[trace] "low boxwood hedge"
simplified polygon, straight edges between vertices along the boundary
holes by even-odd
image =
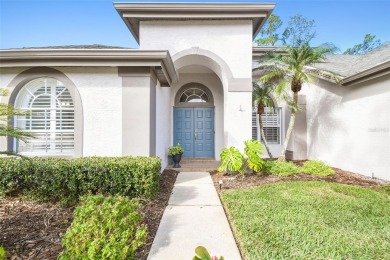
[[[161,166],[161,160],[156,157],[85,157],[83,158],[70,159],[48,158],[31,158],[31,160],[11,158],[0,158],[0,195],[16,191],[19,191],[26,195],[45,201],[61,201],[67,204],[77,203],[79,196],[90,193],[117,194],[132,197],[138,197],[149,198],[153,196],[158,189]]]

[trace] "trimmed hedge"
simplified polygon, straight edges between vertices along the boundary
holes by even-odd
[[[32,158],[31,160],[10,158],[0,158],[0,194],[4,194],[16,191],[19,191],[26,195],[45,201],[61,201],[66,204],[71,204],[77,202],[80,196],[90,193],[117,194],[132,197],[140,197],[149,198],[153,196],[158,189],[161,166],[161,160],[156,157],[87,157],[83,158],[70,159],[48,158]]]
[[[137,199],[130,199],[121,196],[107,197],[100,195],[90,195],[81,197],[81,204],[74,210],[74,219],[71,226],[67,231],[62,242],[65,249],[58,258],[62,260],[73,259],[134,259],[136,249],[145,243],[147,236],[147,227],[141,223],[142,219],[142,214],[138,211],[139,203]]]

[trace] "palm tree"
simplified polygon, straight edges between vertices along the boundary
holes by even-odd
[[[0,103],[0,137],[12,137],[22,141],[27,142],[29,139],[34,138],[31,133],[26,132],[23,130],[12,126],[8,124],[9,118],[9,117],[16,116],[25,116],[28,114],[27,113],[20,111],[19,111],[12,106],[4,103]],[[8,155],[12,155],[22,157],[24,157],[12,151],[0,151],[0,154]],[[2,96],[6,96],[8,95],[8,91],[4,89],[0,88],[0,97]]]
[[[293,93],[293,97],[291,101],[286,100],[291,110],[291,115],[288,128],[279,160],[284,161],[287,147],[289,141],[294,127],[296,115],[299,109],[298,106],[298,94],[304,83],[314,82],[317,77],[324,77],[333,79],[338,83],[339,81],[336,75],[327,71],[316,69],[310,66],[314,64],[319,63],[325,60],[325,55],[333,53],[338,49],[330,44],[325,44],[318,47],[311,47],[308,41],[297,47],[287,45],[281,53],[277,53],[273,52],[266,55],[265,59],[265,63],[261,64],[257,69],[262,70],[264,74],[260,77],[260,81],[264,83],[271,83],[275,84],[275,91],[277,95],[286,98],[288,95],[286,89],[289,87]]]
[[[260,85],[258,83],[254,82],[253,83],[252,103],[255,108],[257,105],[257,113],[258,115],[260,132],[262,141],[270,158],[273,159],[273,156],[270,150],[265,137],[264,129],[263,127],[262,116],[265,110],[265,107],[271,107],[269,108],[275,109],[275,105],[274,101],[272,97],[272,94],[274,90],[273,85],[269,83]]]

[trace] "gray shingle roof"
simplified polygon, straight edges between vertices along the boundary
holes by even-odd
[[[325,61],[321,63],[314,64],[313,67],[329,71],[339,75],[343,77],[348,77],[356,74],[363,71],[367,70],[376,66],[390,61],[390,42],[387,42],[365,54],[361,55],[347,55],[343,54],[333,55],[329,55]]]
[[[94,44],[90,45],[73,45],[55,46],[36,47],[32,47],[14,48],[17,49],[131,49],[133,48],[125,47],[113,46],[98,44]]]

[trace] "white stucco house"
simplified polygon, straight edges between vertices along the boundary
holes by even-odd
[[[113,5],[139,44],[139,50],[98,45],[86,46],[65,46],[0,50],[0,86],[9,90],[11,95],[0,100],[31,112],[29,117],[16,117],[10,123],[35,133],[37,138],[27,144],[10,139],[0,141],[0,149],[11,149],[27,155],[74,157],[87,156],[125,156],[130,155],[159,156],[166,167],[168,158],[167,151],[169,146],[179,143],[185,148],[184,158],[214,158],[218,160],[222,148],[230,146],[243,147],[243,140],[258,138],[256,118],[252,113],[252,80],[257,78],[251,71],[268,47],[252,47],[252,41],[274,8],[274,4],[258,3],[117,3]],[[345,71],[342,87],[321,78],[315,86],[307,86],[302,93],[302,104],[305,108],[297,120],[297,127],[289,147],[288,156],[293,159],[317,159],[326,161],[334,166],[366,175],[390,180],[390,87],[390,61],[387,48],[387,58],[376,60],[382,64],[372,64],[359,71]],[[281,104],[277,114],[265,115],[267,138],[275,154],[280,150],[289,113]],[[339,66],[346,66],[355,67],[354,63]]]

